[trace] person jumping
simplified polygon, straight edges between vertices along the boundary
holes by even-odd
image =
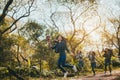
[[[63,36],[59,35],[58,34],[56,41],[55,39],[56,44],[52,46],[50,43],[50,40],[49,43],[50,47],[55,50],[56,53],[59,53],[58,64],[57,63],[59,70],[60,68],[63,73],[64,73],[64,77],[67,77],[68,72],[63,68],[65,67],[69,68],[68,67],[72,68],[76,73],[77,71],[77,69],[75,65],[67,64],[66,61],[66,52],[64,51],[70,52],[67,47],[65,38]],[[70,54],[73,55],[73,53]]]

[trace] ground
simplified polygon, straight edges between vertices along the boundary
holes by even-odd
[[[88,76],[80,76],[68,78],[64,79],[66,78],[53,79],[51,80],[120,80],[120,70],[115,70],[111,73],[113,74],[111,76],[109,73],[108,71],[106,75],[105,76],[103,72],[97,73],[96,76],[92,76],[92,74],[86,75]]]
[[[35,79],[29,79],[32,80],[120,80],[120,69],[117,69],[112,71],[112,75],[108,74],[110,73],[108,71],[106,75],[104,75],[104,72],[98,72],[97,71],[96,76],[91,75],[93,74],[89,74],[86,76],[77,76],[64,78],[62,77],[58,77],[54,79],[46,78],[42,79],[44,78],[41,78],[37,79],[39,78]]]
[[[120,80],[120,71],[115,70],[115,72],[114,70],[111,76],[108,71],[108,74],[104,75],[104,73],[99,73],[95,76],[90,75],[82,77],[79,77],[71,79],[72,80]]]

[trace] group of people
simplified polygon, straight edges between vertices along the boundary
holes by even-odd
[[[84,61],[83,57],[84,57],[81,51],[79,51],[78,50],[77,55],[75,55],[71,52],[69,50],[66,44],[66,41],[64,37],[60,35],[58,35],[56,39],[54,41],[54,45],[52,45],[50,41],[50,37],[48,36],[47,35],[47,40],[50,48],[52,49],[57,53],[59,53],[58,63],[57,64],[59,69],[64,73],[64,77],[67,77],[68,73],[65,69],[64,67],[71,68],[76,72],[77,72],[77,69],[75,65],[73,65],[66,63],[66,51],[72,55],[73,56],[77,58],[78,60],[79,58],[79,64],[78,64],[83,70],[84,65]],[[105,57],[105,65],[104,63],[105,67],[105,73],[106,75],[107,67],[108,65],[109,67],[110,75],[112,70],[110,64],[111,66],[111,58],[113,54],[111,50],[107,48],[104,50],[104,54],[103,57]],[[91,65],[91,70],[92,68],[93,75],[96,75],[95,71],[96,65],[96,56],[94,51],[90,51],[92,52],[89,52],[88,57],[90,61]]]
[[[113,55],[113,53],[111,49],[105,48],[107,49],[103,50],[104,53],[102,57],[104,57],[104,66],[105,70],[104,68],[105,73],[104,73],[106,76],[107,66],[109,68],[110,76],[112,72],[111,63],[111,58]],[[95,71],[96,65],[97,60],[98,61],[96,58],[96,53],[94,51],[90,51],[88,54],[87,58],[89,59],[91,65],[91,69],[93,73],[94,77],[96,75]],[[79,61],[78,65],[83,71],[84,63],[84,57],[81,51],[77,51],[77,53],[76,58],[80,60]]]

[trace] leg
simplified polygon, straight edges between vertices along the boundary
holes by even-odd
[[[107,62],[105,61],[104,67],[105,65],[105,69],[104,72],[105,70],[105,74],[106,76],[107,66]]]
[[[65,63],[64,62],[63,67],[66,67],[73,68],[73,66],[71,64]]]
[[[109,67],[110,75],[112,71],[111,64],[111,63],[109,63]]]
[[[64,67],[68,67],[72,68],[74,67],[70,64],[66,63],[66,57],[63,57],[62,60],[62,66]]]
[[[83,71],[84,63],[83,61],[79,61],[78,67],[79,66],[81,70],[82,71]]]
[[[62,72],[65,73],[66,73],[66,71],[63,67],[62,65],[63,61],[62,63],[62,57],[59,57],[58,62],[58,68],[61,69]]]
[[[82,61],[82,72],[84,72],[84,61]]]
[[[62,59],[62,65],[63,67],[72,68],[76,73],[77,71],[77,69],[75,65],[73,67],[71,64],[67,64],[66,61],[66,57]]]
[[[62,65],[58,65],[59,69],[62,69],[60,70],[64,73],[66,73],[66,71],[63,67]]]
[[[95,67],[95,63],[91,63],[92,70],[94,77],[95,75],[95,69],[94,71]]]

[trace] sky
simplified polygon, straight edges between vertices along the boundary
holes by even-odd
[[[37,22],[41,24],[47,24],[45,23],[51,24],[50,18],[51,12],[53,12],[57,10],[58,16],[55,20],[60,29],[61,33],[63,31],[63,27],[62,29],[61,25],[62,27],[61,22],[65,24],[64,27],[65,25],[65,30],[67,31],[71,30],[70,26],[72,25],[69,22],[68,17],[69,19],[68,12],[69,11],[66,7],[62,6],[61,5],[61,4],[56,2],[56,0],[36,0],[36,3],[37,7],[36,11],[32,12],[30,16],[21,20],[21,22],[25,23],[26,22],[29,20],[35,20]],[[106,21],[107,16],[108,17],[114,17],[118,18],[120,15],[120,0],[97,0],[98,6],[98,12],[102,17],[102,22],[106,22],[107,29],[108,27],[110,31],[114,31],[109,27],[113,25]],[[85,23],[86,30],[87,28],[88,30],[88,31],[92,29],[93,27],[91,26],[94,26],[98,24],[99,23],[99,19],[98,16],[94,16],[89,20]],[[94,39],[94,41],[98,41],[100,37],[99,34],[98,34],[94,32],[94,33],[91,34],[91,39]],[[82,22],[84,20],[84,16],[81,20],[81,17],[78,22]],[[78,14],[78,16],[81,11],[81,9],[78,9],[80,10],[75,13]],[[75,9],[76,6],[77,5],[73,5]],[[110,14],[112,11],[113,15]],[[60,17],[61,15],[65,17]],[[90,14],[91,16],[92,11]],[[60,15],[58,14],[61,13]],[[78,23],[77,25],[79,25]]]
[[[55,9],[58,9],[56,10],[60,12],[61,11],[62,12],[67,11],[66,8],[65,9],[62,5],[61,7],[57,2],[54,1],[56,0],[52,0],[55,2],[47,2],[51,0],[37,0],[37,4],[39,9],[37,9],[38,11],[37,12],[33,12],[29,18],[31,19],[31,18],[41,22],[40,18],[41,19],[48,19],[46,18],[50,16],[50,9],[51,11],[51,8],[54,13]],[[110,10],[115,14],[113,15],[119,16],[120,14],[120,0],[97,0],[98,4],[100,5],[99,10],[100,12],[104,14],[105,11],[106,13],[106,8],[107,10],[108,15]]]
[[[51,0],[52,1],[48,0],[37,0],[37,5],[38,7],[36,11],[32,12],[30,16],[22,20],[25,22],[29,19],[30,20],[34,20],[39,23],[42,24],[47,24],[45,23],[51,24],[51,22],[50,18],[51,12],[54,12],[55,11],[59,13],[61,12],[60,16],[57,17],[55,21],[56,21],[57,25],[60,26],[60,30],[62,31],[63,29],[61,27],[61,22],[62,20],[62,24],[64,21],[66,25],[65,25],[67,30],[70,30],[71,28],[67,26],[71,26],[72,25],[67,25],[69,24],[69,20],[67,23],[66,18],[69,18],[67,14],[68,10],[67,8],[58,3],[54,0],[53,1]],[[106,20],[105,16],[106,17],[117,17],[117,19],[119,15],[120,17],[120,0],[97,0],[98,6],[99,4],[98,9],[99,14],[102,16],[102,22],[105,22]],[[92,24],[94,24],[96,23],[94,22],[99,23],[95,21],[98,21],[99,20],[97,16],[96,17],[92,17],[92,19],[86,22],[85,26],[95,26]],[[79,22],[82,22],[83,20],[84,19],[79,19]],[[61,14],[63,16],[65,16],[65,18],[61,17],[63,18],[60,18]],[[81,12],[80,10],[77,12],[78,16],[80,12]],[[107,22],[106,22],[108,26],[110,25],[112,24],[110,24]],[[112,11],[113,15],[110,14]],[[91,27],[87,28],[89,29]]]
[[[57,10],[57,12],[63,14],[61,15],[66,17],[64,19],[62,16],[62,18],[58,16],[55,21],[56,21],[57,25],[60,26],[60,28],[59,26],[61,33],[63,30],[63,28],[61,26],[61,20],[65,25],[65,30],[68,31],[71,29],[69,22],[69,21],[66,20],[69,18],[67,13],[69,10],[65,7],[58,3],[54,0],[55,1],[41,0],[37,0],[37,7],[38,5],[37,11],[33,12],[29,17],[23,20],[23,21],[27,21],[27,19],[34,20],[39,23],[44,24],[49,23],[47,24],[51,24],[50,22],[50,18],[51,12],[53,12]],[[107,21],[108,16],[109,17],[113,18],[116,17],[114,18],[119,18],[120,14],[120,0],[97,0],[98,6],[98,12],[101,17],[102,15],[102,21],[103,23],[106,22],[106,27],[107,25],[108,30],[112,32],[113,31],[111,27],[109,27],[113,25],[111,24]],[[91,26],[94,26],[100,23],[99,22],[98,16],[93,16],[92,19],[88,20],[85,24],[86,29],[88,29],[88,31],[92,29],[93,27]],[[94,31],[91,35],[91,39],[96,42],[99,41],[100,37],[99,34],[98,34],[95,32]],[[79,20],[78,22],[82,22],[84,18],[80,19]],[[80,10],[76,13],[78,14],[82,11]],[[75,7],[77,6],[75,5],[74,5]],[[112,11],[112,15],[111,13]]]

